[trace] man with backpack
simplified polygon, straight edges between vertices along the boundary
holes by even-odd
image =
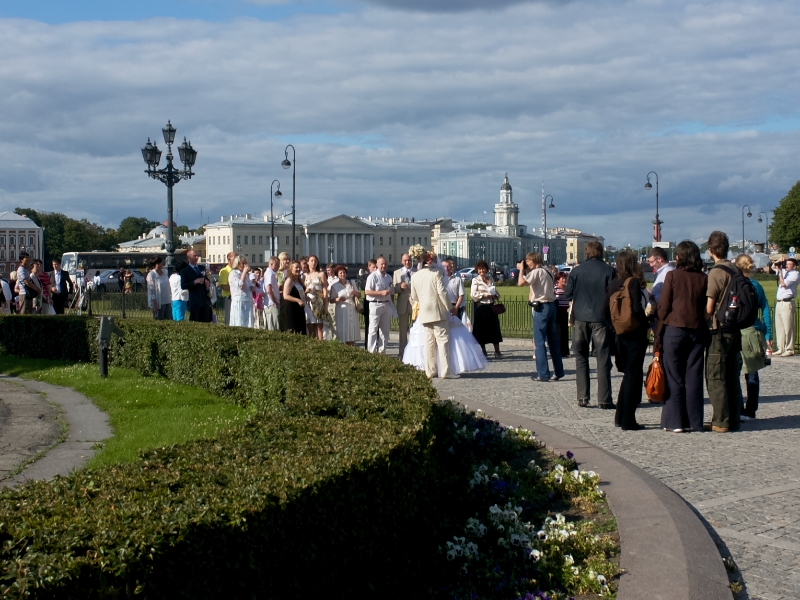
[[[722,433],[739,430],[740,425],[741,403],[739,354],[741,350],[741,329],[752,326],[757,315],[757,297],[752,285],[736,266],[727,260],[729,241],[725,232],[713,231],[708,240],[708,250],[715,263],[708,274],[706,314],[711,331],[711,343],[706,352],[706,385],[712,408],[712,431]]]

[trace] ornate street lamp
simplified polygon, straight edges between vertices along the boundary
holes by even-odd
[[[745,216],[744,209],[747,208],[747,212],[746,216],[750,218],[752,217],[751,208],[749,205],[744,205],[742,208],[742,240],[741,253],[745,253],[745,229],[744,220]]]
[[[277,179],[272,181],[271,185],[270,200],[270,214],[271,228],[270,251],[270,256],[275,256],[274,239],[275,241],[275,229],[273,209],[273,198],[281,198],[282,194],[280,190],[280,183]],[[276,182],[278,185],[278,189],[273,193],[273,186]]]
[[[655,175],[656,183],[656,211],[655,220],[653,221],[654,227],[654,242],[661,242],[661,224],[663,224],[659,216],[659,203],[658,180],[658,176],[656,172],[652,171],[647,174],[647,181],[644,187],[647,191],[653,188],[650,182],[650,174]]]
[[[185,168],[181,171],[173,166],[173,156],[171,147],[175,139],[176,130],[169,120],[167,125],[162,130],[164,141],[168,144],[167,165],[164,169],[158,169],[162,153],[155,143],[151,143],[149,137],[146,145],[141,149],[143,158],[147,166],[146,174],[150,177],[160,181],[166,185],[168,189],[167,222],[167,238],[165,244],[165,248],[167,252],[166,266],[169,273],[173,273],[174,267],[173,199],[173,186],[183,179],[191,179],[194,174],[192,170],[196,160],[197,152],[185,138],[179,149],[179,156]]]
[[[295,231],[296,211],[296,152],[293,145],[289,144],[285,150],[285,159],[280,165],[285,169],[293,168],[293,178],[292,217],[292,260],[296,259],[295,251],[296,239]],[[288,156],[288,149],[291,148],[293,152],[293,157],[292,161],[289,161]]]
[[[765,253],[769,255],[768,242],[768,233],[769,221],[767,213],[763,212],[759,212],[758,223],[763,223],[761,216],[762,214],[766,220],[765,227]]]

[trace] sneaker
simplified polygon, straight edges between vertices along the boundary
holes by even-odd
[[[740,416],[740,420],[744,422],[753,420],[750,416],[743,414]]]
[[[782,357],[790,357],[794,355],[794,352],[790,351],[788,351],[781,354],[779,355]]]
[[[589,405],[589,400],[587,399],[579,399],[578,402],[579,407],[588,407]]]
[[[544,379],[540,377],[537,375],[533,375],[530,377],[532,381],[537,382],[548,382],[552,380],[550,379]]]
[[[551,379],[551,381],[558,381],[562,379],[563,377],[564,376],[558,377],[560,376],[553,376]]]

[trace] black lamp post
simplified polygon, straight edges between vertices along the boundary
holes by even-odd
[[[551,209],[555,208],[552,195],[548,195],[544,197],[546,208]],[[547,212],[545,209],[544,213],[544,244],[543,248],[547,246],[547,227],[546,218]],[[546,205],[546,201],[549,197],[550,201],[550,205]],[[544,262],[547,263],[547,261],[545,258]]]
[[[270,200],[270,214],[271,228],[270,251],[270,256],[275,256],[274,239],[275,241],[275,230],[273,208],[273,198],[281,198],[282,194],[280,190],[280,183],[277,179],[272,181],[271,185]],[[278,185],[278,189],[273,193],[273,186],[276,182]]]
[[[165,169],[158,169],[162,153],[155,143],[151,143],[149,137],[146,145],[142,149],[143,158],[148,167],[145,173],[149,176],[164,183],[168,189],[167,224],[167,239],[165,245],[167,253],[166,266],[169,273],[174,271],[173,196],[173,186],[183,179],[190,179],[194,174],[192,170],[196,160],[197,152],[185,138],[179,149],[179,156],[185,168],[181,171],[173,167],[173,156],[171,147],[174,142],[176,130],[169,122],[162,130],[164,141],[168,144],[167,165]]]
[[[285,150],[285,160],[280,164],[284,169],[293,168],[293,180],[292,217],[292,261],[296,258],[295,253],[296,237],[295,232],[296,210],[296,152],[293,145],[289,144]],[[293,157],[292,161],[289,161],[288,156],[288,150],[290,147],[293,151]]]
[[[761,223],[763,222],[761,215],[763,215],[766,220],[765,227],[765,253],[769,254],[768,243],[768,233],[769,221],[767,213],[763,212],[759,212],[758,222]]]
[[[661,241],[661,224],[664,223],[660,221],[659,212],[659,203],[658,180],[658,176],[656,172],[652,171],[647,174],[647,181],[644,187],[647,191],[653,188],[650,182],[650,174],[655,175],[656,183],[656,211],[655,220],[653,221],[654,227],[654,241],[659,242]]]
[[[744,205],[742,208],[742,240],[741,253],[745,253],[745,229],[744,220],[745,216],[744,209],[747,208],[747,216],[748,218],[752,217],[751,208],[749,205]]]

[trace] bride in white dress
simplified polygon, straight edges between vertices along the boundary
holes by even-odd
[[[457,375],[466,372],[483,370],[488,364],[480,346],[465,325],[457,317],[449,315],[449,360],[451,373]],[[411,328],[408,335],[408,342],[403,355],[403,362],[425,371],[425,332],[422,323],[417,319]],[[437,260],[428,267],[442,272],[444,286],[446,290],[448,279],[444,268]],[[437,364],[438,376],[442,375],[439,365]]]

